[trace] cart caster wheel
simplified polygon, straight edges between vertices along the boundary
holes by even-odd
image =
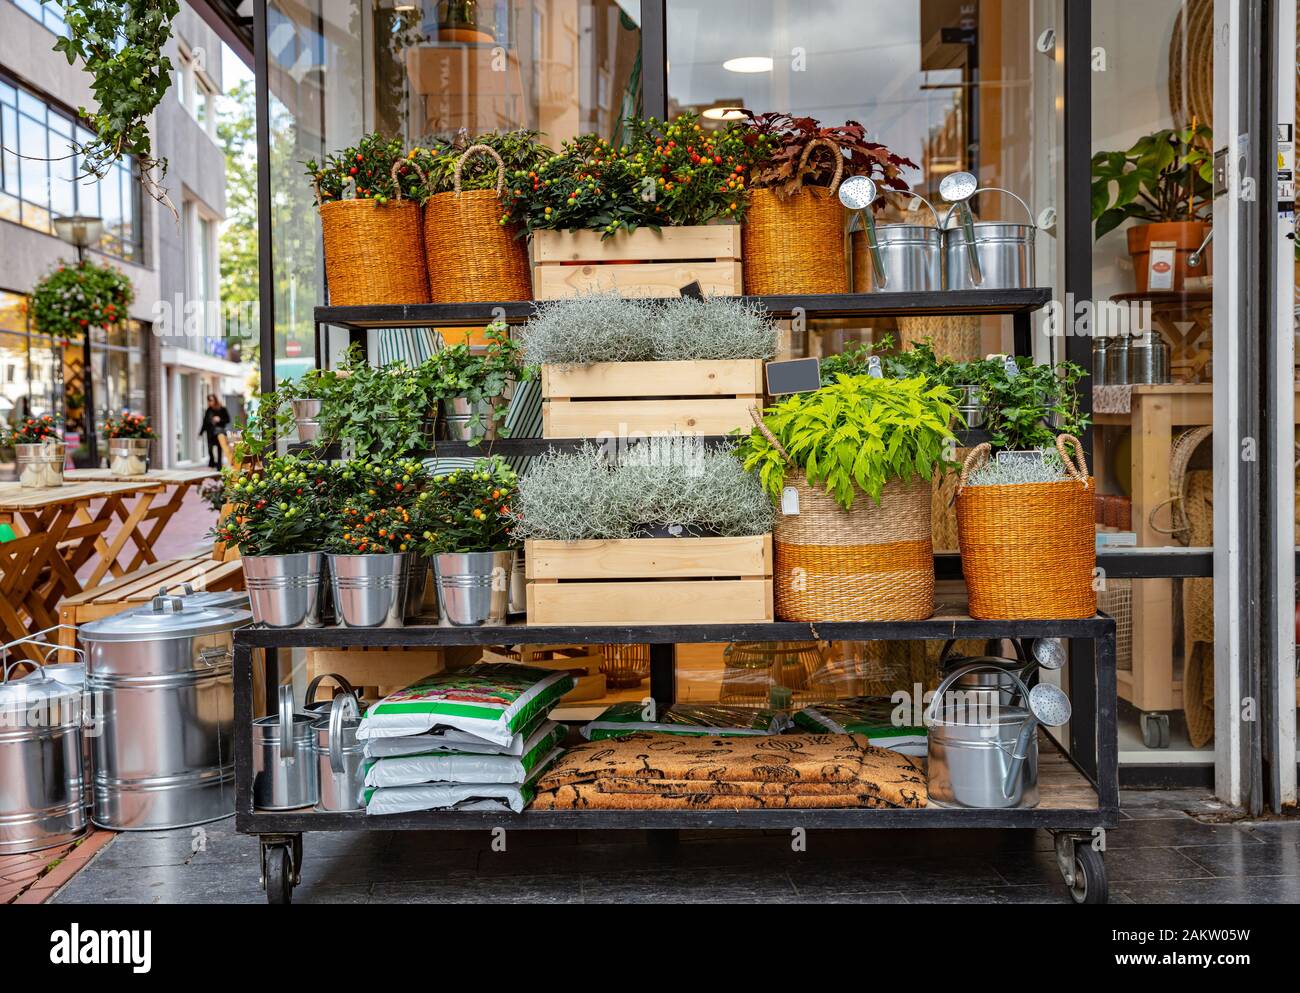
[[[1094,904],[1106,904],[1108,900],[1108,883],[1102,854],[1085,841],[1074,845],[1073,866],[1073,880],[1066,879],[1070,895],[1074,903],[1083,905]]]
[[[275,845],[267,848],[264,855],[265,865],[265,887],[268,905],[291,904],[294,884],[294,873],[293,860],[289,845]]]
[[[1166,749],[1170,747],[1170,734],[1169,715],[1165,713],[1150,712],[1140,715],[1140,723],[1145,747],[1152,749]]]

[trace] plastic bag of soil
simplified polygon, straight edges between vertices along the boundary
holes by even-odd
[[[558,699],[574,687],[571,674],[507,663],[478,663],[456,671],[429,676],[369,707],[357,733],[360,740],[425,734],[435,729],[457,729],[494,744],[509,745],[516,734],[538,716],[547,713]]]
[[[674,705],[657,714],[655,720],[647,720],[647,706],[637,702],[625,702],[612,705],[597,718],[583,727],[580,732],[587,740],[603,740],[641,732],[694,736],[747,736],[779,734],[789,726],[788,718],[776,712],[743,707]]]
[[[521,812],[534,798],[536,780],[562,755],[562,749],[556,748],[540,763],[526,782],[521,784],[480,784],[432,783],[400,787],[366,788],[362,794],[368,815],[396,814],[429,810],[504,811]]]
[[[450,728],[439,728],[430,733],[387,738],[371,738],[364,743],[366,758],[380,758],[438,753],[522,756],[527,743],[538,730],[549,722],[548,714],[539,714],[529,724],[514,735],[507,744],[490,741],[469,733]]]
[[[537,729],[519,756],[446,752],[368,759],[363,767],[366,786],[381,788],[411,786],[429,783],[523,784],[535,768],[562,743],[567,734],[567,728],[554,722],[546,722]]]
[[[895,723],[897,712],[910,715],[910,709],[905,705],[893,703],[889,697],[867,696],[807,707],[793,714],[793,723],[797,730],[816,733],[857,734],[865,735],[872,746],[888,749],[907,756],[926,756],[928,749],[928,740],[926,727]]]

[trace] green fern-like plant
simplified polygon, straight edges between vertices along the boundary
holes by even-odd
[[[956,414],[956,394],[942,386],[935,386],[922,377],[899,380],[840,375],[836,382],[815,392],[791,396],[764,411],[764,424],[791,458],[789,462],[757,427],[738,445],[737,454],[747,471],[757,473],[760,483],[774,503],[779,501],[789,466],[804,471],[810,485],[823,487],[844,509],[850,509],[859,492],[879,503],[884,486],[892,480],[931,479],[938,468],[952,464],[947,456],[948,442],[953,436],[949,426]]]

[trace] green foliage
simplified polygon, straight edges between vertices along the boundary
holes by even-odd
[[[325,438],[349,444],[356,455],[378,458],[395,457],[428,448],[436,400],[429,364],[415,367],[401,361],[381,367],[371,366],[359,348],[352,348],[344,360],[339,390],[327,399],[318,418]]]
[[[123,155],[136,156],[144,181],[158,199],[164,196],[148,178],[155,167],[166,172],[166,159],[154,160],[148,121],[168,91],[173,66],[163,52],[180,5],[178,0],[63,0],[62,7],[69,34],[57,39],[53,47],[65,55],[70,66],[80,59],[93,78],[91,88],[99,107],[93,114],[80,107],[79,113],[90,120],[96,136],[92,142],[79,148],[84,173],[102,178]]]
[[[86,334],[88,328],[111,326],[128,317],[128,309],[134,298],[134,289],[129,278],[113,266],[84,261],[78,264],[62,264],[40,281],[33,290],[31,305],[33,319],[37,330],[56,337],[71,338]]]
[[[287,456],[267,459],[261,469],[224,470],[225,498],[232,506],[230,515],[211,530],[210,536],[223,543],[238,546],[243,555],[277,555],[319,550],[330,518],[329,495],[333,488],[333,473],[327,463]]]
[[[257,183],[256,166],[254,90],[250,80],[242,80],[227,93],[217,125],[218,142],[224,150],[226,170],[226,223],[221,225],[219,254],[222,304],[225,308],[244,306],[249,312],[259,303]]]
[[[471,140],[463,129],[451,141],[436,138],[415,149],[414,161],[423,170],[426,180],[419,188],[421,198],[454,191],[454,167],[467,148],[479,144],[489,146],[500,155],[506,168],[506,183],[519,173],[538,169],[555,153],[541,142],[539,132],[521,129],[504,132],[494,131],[478,135]],[[496,190],[498,170],[496,161],[486,153],[477,153],[466,160],[462,172],[461,191]]]
[[[536,368],[523,366],[522,349],[513,339],[506,324],[497,321],[486,329],[487,346],[479,351],[463,343],[447,347],[429,359],[425,370],[431,381],[431,396],[441,401],[462,397],[475,404],[487,401],[501,401],[511,383],[528,381],[536,377]],[[501,437],[509,437],[509,429],[504,425],[509,412],[504,402],[492,402],[489,417]],[[484,436],[489,425],[483,424],[481,415],[477,412],[472,415],[469,427],[475,438],[473,445]]]
[[[1099,239],[1128,219],[1152,222],[1207,220],[1212,209],[1213,189],[1212,131],[1209,127],[1199,124],[1196,128],[1164,129],[1143,137],[1126,151],[1098,152],[1092,160],[1091,214],[1095,224],[1095,238]]]
[[[1052,449],[1058,434],[1081,435],[1090,423],[1089,417],[1081,412],[1077,384],[1088,372],[1076,364],[1064,362],[1055,366],[1034,364],[1029,357],[1017,357],[1019,375],[1009,378],[998,362],[978,364],[983,370],[979,378],[964,381],[979,384],[981,400],[987,410],[984,429],[996,450]]]
[[[949,464],[944,452],[946,441],[954,437],[948,427],[955,415],[956,394],[921,377],[900,380],[862,376],[841,376],[835,383],[812,393],[794,395],[765,410],[763,421],[789,455],[794,467],[804,472],[811,486],[822,486],[844,509],[849,509],[860,491],[879,503],[884,486],[892,480],[931,479],[936,470]],[[788,467],[786,460],[770,440],[756,428],[738,445],[737,454],[747,471],[757,473],[761,485],[774,502],[779,501]]]
[[[330,154],[319,164],[313,159],[305,162],[305,169],[315,191],[317,205],[344,199],[350,189],[354,198],[375,200],[381,206],[397,198],[399,191],[406,198],[418,198],[421,186],[418,173],[410,164],[416,152],[405,153],[401,138],[388,138],[376,133],[364,135],[358,144]],[[393,175],[396,166],[397,183]]]
[[[293,395],[293,383],[286,379],[278,390],[265,391],[255,397],[246,422],[238,426],[241,437],[234,450],[235,458],[241,462],[258,460],[274,454],[277,440],[290,434],[294,428],[294,418],[288,401]]]
[[[10,448],[15,445],[24,444],[40,444],[46,441],[58,441],[62,418],[58,415],[47,414],[37,417],[28,417],[16,422],[10,427],[0,431],[0,448]]]
[[[513,469],[499,457],[477,460],[472,468],[433,478],[419,495],[412,511],[412,523],[418,550],[427,557],[436,554],[501,551],[515,547],[508,533],[512,503],[517,495],[518,479]]]

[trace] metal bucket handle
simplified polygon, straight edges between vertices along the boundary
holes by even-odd
[[[305,692],[304,708],[310,708],[316,701],[316,691],[321,682],[327,679],[332,679],[338,686],[342,693],[357,696],[356,690],[345,677],[335,673],[320,673],[309,682]]]
[[[877,290],[884,290],[887,285],[887,277],[884,272],[877,236],[877,227],[871,213],[871,206],[863,209],[864,227],[872,261],[872,278]],[[938,213],[931,202],[920,194],[910,190],[897,190],[878,187],[878,196],[892,193],[912,197],[922,202],[931,212],[936,228],[942,227]]]
[[[30,666],[34,672],[41,674],[41,678],[49,680],[53,678],[44,672],[43,666],[31,659],[23,658],[18,658],[4,665],[2,674],[0,674],[0,684],[9,682],[9,674],[16,667],[22,665]]]
[[[944,678],[936,690],[926,711],[925,717],[928,722],[936,719],[938,710],[944,695],[960,677],[976,671],[993,671],[1010,676],[1027,705],[1029,690],[1023,680],[1017,675],[1002,666],[984,662],[974,662],[955,669]]]
[[[336,695],[331,702],[328,731],[329,743],[329,755],[331,771],[336,774],[346,773],[341,744],[343,722],[347,719],[360,720],[359,706],[356,697],[352,692]]]
[[[278,690],[278,705],[280,748],[279,747],[281,761],[294,761],[296,757],[296,743],[294,739],[294,717],[293,690],[291,684],[281,684]]]
[[[1025,201],[1012,191],[1004,188],[989,187],[978,189],[967,198],[954,206],[961,211],[967,240],[967,249],[968,263],[972,280],[977,286],[983,283],[982,267],[979,261],[974,231],[974,223],[969,202],[981,193],[990,192],[1004,193],[1017,201],[1024,209],[1029,218],[1029,225],[1032,229],[1037,226],[1032,212]],[[943,228],[947,231],[954,212],[950,210],[943,223]]]

